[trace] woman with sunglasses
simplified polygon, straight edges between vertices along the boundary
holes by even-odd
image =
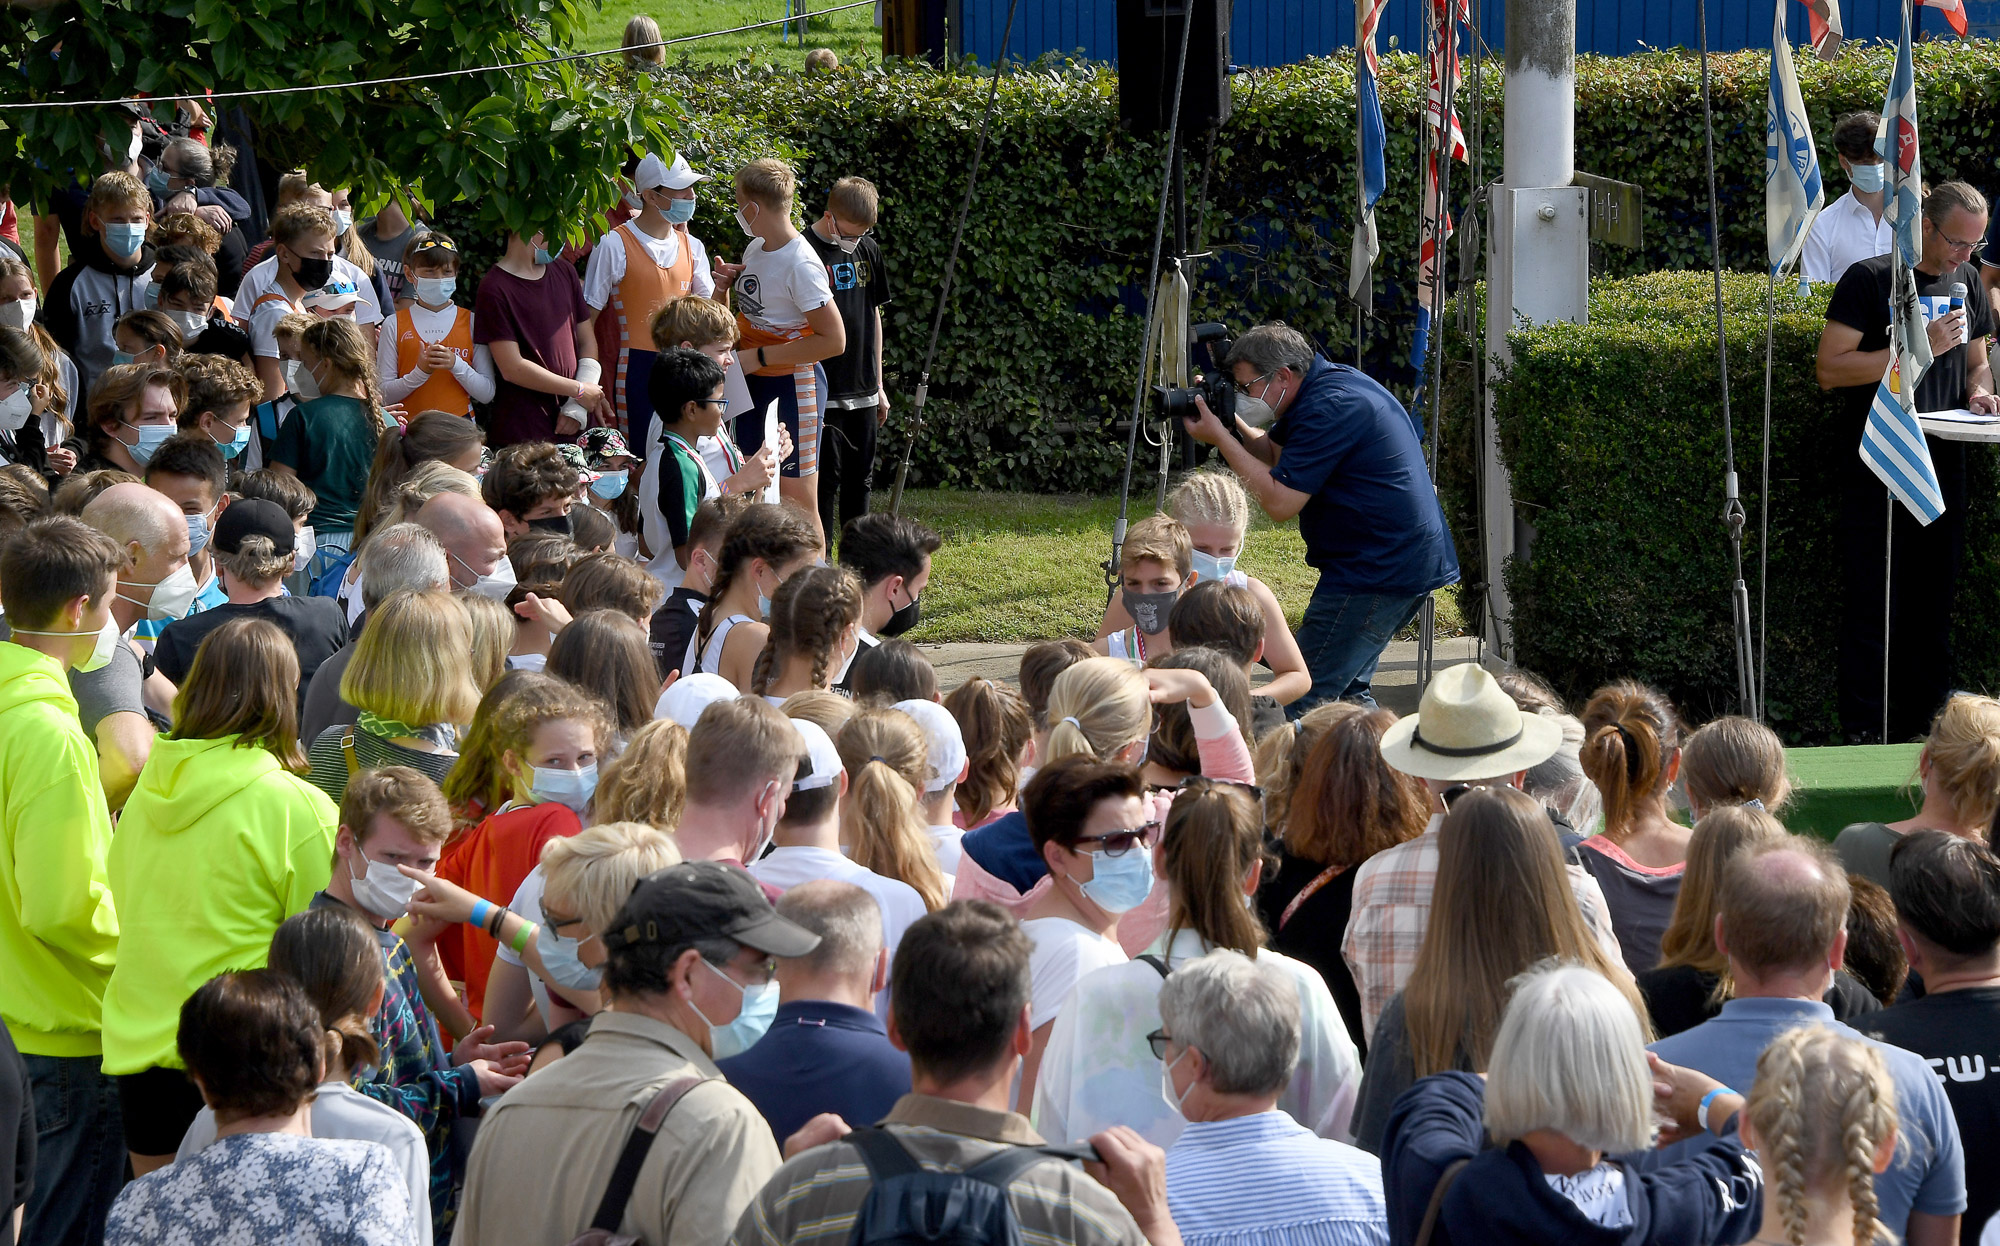
[[[1182,783],[1166,820],[1157,855],[1170,901],[1168,928],[1139,959],[1099,969],[1079,982],[1052,1026],[1034,1083],[1033,1116],[1036,1130],[1052,1141],[1081,1141],[1116,1123],[1130,1126],[1156,1145],[1172,1146],[1187,1123],[1162,1095],[1159,997],[1167,974],[1221,947],[1277,968],[1294,984],[1301,1007],[1299,1058],[1276,1106],[1322,1137],[1349,1141],[1349,1118],[1359,1089],[1361,1066],[1354,1044],[1327,985],[1311,966],[1268,949],[1265,928],[1247,901],[1273,866],[1264,846],[1264,810],[1256,788],[1196,777]]]

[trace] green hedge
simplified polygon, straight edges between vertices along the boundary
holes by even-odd
[[[1162,144],[1118,128],[1115,75],[1100,65],[1047,61],[1006,74],[932,382],[929,424],[912,471],[915,484],[1095,492],[1115,485],[1143,317],[1142,292],[1160,186]],[[898,288],[886,339],[891,388],[909,406],[986,90],[985,77],[900,63],[822,76],[746,66],[728,71],[682,69],[668,80],[684,104],[683,149],[704,168],[721,175],[753,154],[788,153],[801,169],[803,211],[815,215],[836,176],[862,173],[883,188],[882,238]],[[1191,222],[1196,238],[1217,254],[1195,270],[1194,315],[1238,324],[1284,317],[1343,359],[1354,357],[1354,310],[1344,295],[1354,194],[1352,62],[1339,57],[1237,76],[1234,119],[1220,133],[1209,165],[1199,144],[1191,168]],[[1645,250],[1602,255],[1613,275],[1708,262],[1697,61],[1683,52],[1578,60],[1577,167],[1645,187]],[[1365,335],[1365,364],[1377,377],[1406,387],[1416,243],[1416,120],[1424,81],[1416,57],[1385,55],[1381,96],[1389,131],[1389,185],[1378,210],[1377,318]],[[1934,178],[1963,174],[1983,183],[2000,109],[2000,46],[1936,41],[1917,49],[1927,173]],[[1726,264],[1755,270],[1761,247],[1766,55],[1748,51],[1713,58]],[[1833,67],[1802,60],[1801,83],[1823,152],[1834,115],[1879,104],[1890,67],[1887,49],[1849,47]],[[740,246],[725,176],[706,184],[694,229],[724,255]],[[1501,169],[1501,69],[1493,61],[1486,76],[1486,177]],[[1468,89],[1460,110],[1470,132],[1474,104]]]
[[[1578,699],[1612,677],[1634,676],[1664,689],[1696,721],[1736,709],[1728,547],[1723,523],[1723,446],[1710,274],[1683,271],[1601,283],[1593,290],[1589,325],[1550,324],[1512,334],[1513,363],[1495,393],[1495,415],[1518,506],[1536,531],[1531,554],[1507,568],[1519,661]],[[1771,723],[1792,743],[1828,743],[1835,738],[1835,630],[1843,607],[1834,532],[1838,473],[1858,450],[1858,435],[1841,428],[1836,398],[1817,389],[1812,363],[1830,289],[1808,295],[1781,288],[1774,337],[1767,697]],[[1960,687],[2000,687],[2000,510],[1993,454],[1973,456],[1968,547],[1954,627]],[[1730,274],[1725,283],[1726,330],[1740,492],[1746,509],[1745,572],[1756,616],[1765,288],[1760,277]],[[1466,415],[1462,375],[1451,385],[1443,481],[1468,585],[1483,577],[1471,508],[1474,423]]]

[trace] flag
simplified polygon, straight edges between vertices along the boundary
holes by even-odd
[[[1816,55],[1823,61],[1833,60],[1844,39],[1839,0],[1807,0],[1810,41]]]
[[[1911,11],[1906,1],[1899,46],[1874,145],[1876,151],[1888,165],[1889,190],[1883,217],[1892,227],[1892,246],[1901,252],[1903,265],[1913,268],[1921,259],[1921,195],[1922,177],[1911,45]]]
[[[1905,397],[1915,384],[1904,386],[1896,353],[1877,388],[1868,414],[1859,456],[1920,524],[1927,525],[1937,519],[1945,509],[1924,433]]]
[[[1766,190],[1768,258],[1772,277],[1777,278],[1798,256],[1816,215],[1824,207],[1825,195],[1812,135],[1798,84],[1787,32],[1786,8],[1790,0],[1775,0],[1774,30],[1767,107]]]
[[[1448,208],[1441,203],[1439,174],[1443,158],[1467,161],[1467,147],[1455,110],[1446,106],[1447,97],[1454,97],[1459,79],[1458,24],[1469,23],[1469,0],[1432,0],[1432,25],[1436,35],[1429,56],[1429,82],[1425,117],[1432,149],[1423,172],[1424,178],[1417,294],[1418,306],[1411,356],[1412,367],[1422,373],[1427,357],[1433,314],[1433,286],[1439,254],[1454,230]]]
[[[1962,0],[1915,0],[1916,4],[1922,7],[1929,7],[1941,10],[1956,34],[1963,39],[1967,34],[1967,22]]]
[[[1374,36],[1387,0],[1362,0],[1357,4],[1356,65],[1355,81],[1358,119],[1357,153],[1358,189],[1357,216],[1351,249],[1349,295],[1372,313],[1372,265],[1380,253],[1373,209],[1386,187],[1385,158],[1386,137],[1377,82],[1379,67]]]

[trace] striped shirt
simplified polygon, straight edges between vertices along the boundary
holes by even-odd
[[[746,1209],[730,1241],[732,1246],[794,1246],[805,1243],[846,1246],[872,1181],[856,1146],[837,1142],[806,1151],[783,1165]],[[1116,1197],[1074,1165],[1052,1159],[1026,1169],[1007,1189],[1024,1246],[1145,1246],[1146,1238]],[[934,1171],[963,1171],[1011,1145],[1037,1145],[1043,1142],[1023,1116],[915,1093],[901,1097],[884,1122],[923,1168]]]
[[[1186,1246],[1386,1246],[1388,1239],[1383,1181],[1377,1158],[1349,1145],[1320,1138],[1282,1112],[1274,1110],[1221,1121],[1189,1123],[1165,1158],[1169,1209]]]

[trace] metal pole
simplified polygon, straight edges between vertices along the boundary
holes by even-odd
[[[1886,499],[1883,619],[1884,623],[1883,647],[1881,743],[1889,744],[1890,645],[1891,608],[1893,597],[1892,556],[1894,516],[1896,501],[1894,493],[1885,489]]]
[[[1762,722],[1768,715],[1766,680],[1768,673],[1768,563],[1772,381],[1776,274],[1772,271],[1767,288],[1767,310],[1763,422],[1760,479],[1760,532],[1756,680],[1757,719]]]

